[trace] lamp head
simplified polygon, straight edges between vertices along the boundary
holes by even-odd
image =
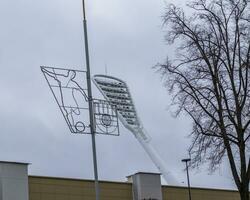
[[[180,160],[183,162],[188,162],[192,160],[189,158],[184,159]]]
[[[120,119],[124,126],[130,130],[134,130],[140,128],[141,124],[138,117],[129,89],[126,83],[123,81],[117,78],[111,76],[103,75],[97,75],[93,76],[93,78],[94,83],[103,95],[106,100],[110,102],[111,105],[115,105],[117,109],[119,119]]]

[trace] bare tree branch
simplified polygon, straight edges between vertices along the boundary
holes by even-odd
[[[189,150],[192,156],[192,166],[198,166],[205,162],[210,162],[210,170],[215,170],[225,156],[229,161],[233,177],[243,200],[249,200],[249,196],[248,192],[250,173],[250,147],[249,143],[250,133],[250,85],[249,81],[250,75],[249,71],[250,67],[250,0],[195,0],[188,5],[193,11],[192,15],[187,16],[183,9],[171,4],[167,7],[164,19],[164,25],[168,27],[168,33],[165,38],[171,44],[176,44],[177,53],[174,61],[168,58],[165,63],[157,65],[158,70],[166,80],[165,85],[173,96],[173,105],[179,105],[176,114],[178,115],[182,112],[186,112],[193,121],[193,129],[190,135],[192,138],[192,143]]]

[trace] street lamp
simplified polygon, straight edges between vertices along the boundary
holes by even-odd
[[[189,175],[188,166],[188,162],[192,161],[191,160],[190,158],[185,158],[187,159],[183,159],[180,161],[185,162],[186,166],[187,176],[188,186],[189,196],[189,200],[191,200],[191,193],[190,184]]]

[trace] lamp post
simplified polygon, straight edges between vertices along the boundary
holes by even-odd
[[[87,79],[88,94],[89,110],[90,121],[90,125],[92,140],[93,161],[94,168],[95,186],[95,196],[96,200],[99,200],[99,186],[98,175],[97,162],[96,149],[95,134],[94,117],[92,92],[91,81],[90,62],[89,54],[88,39],[87,24],[85,6],[85,0],[82,0],[83,12],[83,21],[84,35],[85,49],[86,59]]]
[[[180,161],[185,162],[186,166],[187,175],[188,187],[189,196],[189,200],[191,200],[191,191],[190,184],[189,175],[188,166],[188,162],[192,161],[191,160],[190,158],[185,158],[187,159],[183,159]]]

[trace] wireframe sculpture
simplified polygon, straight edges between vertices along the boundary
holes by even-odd
[[[82,87],[87,85],[86,71],[75,70],[73,69],[66,69],[42,66],[41,69],[57,103],[71,132],[77,134],[89,134],[90,132],[89,108],[87,92],[87,88]],[[93,102],[94,112],[94,125],[95,133],[100,134],[119,135],[118,120],[117,114],[116,107],[109,104],[107,101],[95,99]]]
[[[88,109],[88,101],[87,90],[80,86],[85,83],[84,82],[85,72],[77,70],[69,69],[62,69],[58,68],[46,67],[42,66],[41,69],[55,98],[58,105],[62,113],[69,128],[72,133],[85,133],[89,132],[89,128]]]
[[[118,121],[117,110],[115,105],[111,105],[110,102],[103,100],[96,100],[95,98],[93,105],[94,109],[94,113],[96,132],[98,133],[107,134],[117,136],[119,135],[119,125]]]

